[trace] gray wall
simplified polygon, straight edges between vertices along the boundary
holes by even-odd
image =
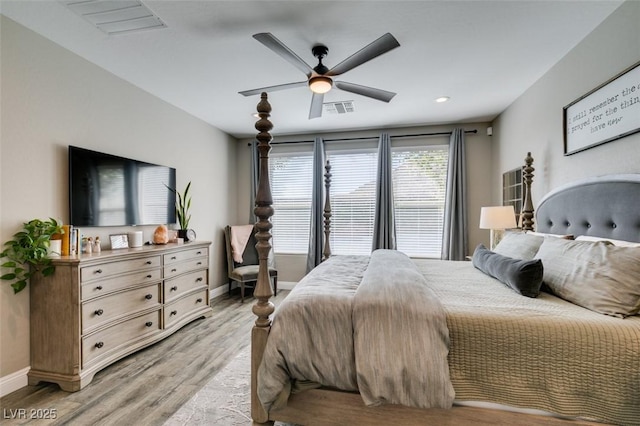
[[[53,217],[68,221],[68,196],[67,145],[73,145],[175,167],[177,171],[178,188],[183,188],[188,181],[193,181],[192,227],[197,231],[198,239],[212,240],[210,281],[212,288],[226,283],[222,227],[236,218],[235,181],[232,170],[235,163],[237,142],[226,134],[122,80],[3,16],[1,20],[2,83],[0,173],[0,241],[5,242],[20,228],[22,223],[31,219]],[[0,382],[12,373],[22,371],[29,366],[29,288],[15,296],[8,282],[2,281],[0,289]],[[108,235],[121,229],[86,229],[89,235]],[[153,228],[144,230],[146,238],[150,238]]]
[[[558,186],[581,178],[613,173],[640,173],[640,132],[569,156],[563,156],[563,107],[600,85],[640,60],[640,1],[627,1],[572,50],[557,64],[501,114],[494,122],[494,147],[492,159],[494,172],[492,177],[493,201],[500,201],[500,174],[521,164],[527,151],[531,151],[534,158],[535,175],[532,194],[535,206],[545,193]]]

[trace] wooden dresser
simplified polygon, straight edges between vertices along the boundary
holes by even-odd
[[[51,277],[34,276],[30,283],[30,323],[31,369],[28,375],[30,386],[43,381],[57,383],[65,391],[78,391],[91,382],[95,373],[119,359],[168,336],[192,320],[213,314],[209,302],[209,242],[196,241],[181,245],[173,244],[107,251],[90,255],[71,256],[55,259],[56,271]]]

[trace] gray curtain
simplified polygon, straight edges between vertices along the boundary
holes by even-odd
[[[310,225],[309,246],[306,271],[309,272],[322,262],[323,239],[323,225],[324,191],[324,173],[325,155],[324,142],[322,138],[316,137],[314,141],[313,168],[313,181]]]
[[[250,180],[251,188],[250,190],[249,221],[246,223],[253,224],[257,222],[257,218],[254,213],[255,205],[255,198],[257,191],[258,187],[259,173],[259,160],[258,141],[254,140],[250,143],[251,157],[250,174],[251,172]]]
[[[464,260],[468,250],[466,191],[466,171],[464,129],[454,129],[450,137],[446,195],[445,202],[443,237],[441,258],[445,260]]]
[[[378,153],[377,186],[376,184],[376,204],[374,222],[374,229],[372,247],[372,251],[378,249],[396,249],[396,239],[395,216],[393,192],[391,142],[390,137],[388,133],[381,133],[379,140]]]

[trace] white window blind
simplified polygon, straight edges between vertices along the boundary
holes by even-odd
[[[375,201],[377,170],[377,153],[375,149],[361,149],[353,151],[328,151],[328,159],[330,160],[332,177],[330,190],[332,211],[330,241],[332,254],[362,254],[367,255],[371,253],[375,208]]]
[[[274,252],[281,254],[306,254],[308,250],[312,189],[313,153],[283,152],[275,147],[270,156],[270,183],[273,200],[274,214],[271,218],[273,226],[272,231]]]
[[[441,253],[448,156],[448,145],[432,145],[412,148],[400,147],[392,149],[395,213],[397,245],[397,249],[413,257],[429,257],[440,258]]]
[[[413,257],[440,257],[441,250],[448,153],[448,145],[425,145],[423,140],[408,144],[406,140],[401,146],[393,146],[392,152],[396,229],[398,249]],[[345,142],[327,145],[327,158],[331,163],[331,201],[332,209],[330,243],[333,254],[370,254],[374,223],[377,170],[377,149],[372,146],[352,148]],[[308,250],[311,202],[313,158],[312,145],[307,145],[301,153],[301,147],[281,146],[275,145],[270,155],[270,177],[274,211],[272,232],[274,251],[280,254],[306,254]]]

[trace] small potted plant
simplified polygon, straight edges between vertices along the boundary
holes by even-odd
[[[177,220],[179,226],[178,237],[182,238],[186,241],[188,241],[195,238],[193,231],[189,229],[189,225],[191,217],[189,212],[191,205],[191,196],[189,193],[191,182],[190,180],[182,194],[173,188],[167,187],[176,194],[176,205],[175,203]]]
[[[28,278],[39,272],[46,276],[52,275],[55,270],[52,260],[48,257],[50,242],[54,234],[62,234],[64,231],[61,225],[53,217],[47,220],[34,219],[23,224],[23,229],[14,235],[12,239],[4,243],[5,248],[0,254],[0,258],[7,258],[0,266],[8,269],[12,272],[1,275],[0,280],[15,281],[11,284],[15,294],[21,291],[26,287]]]

